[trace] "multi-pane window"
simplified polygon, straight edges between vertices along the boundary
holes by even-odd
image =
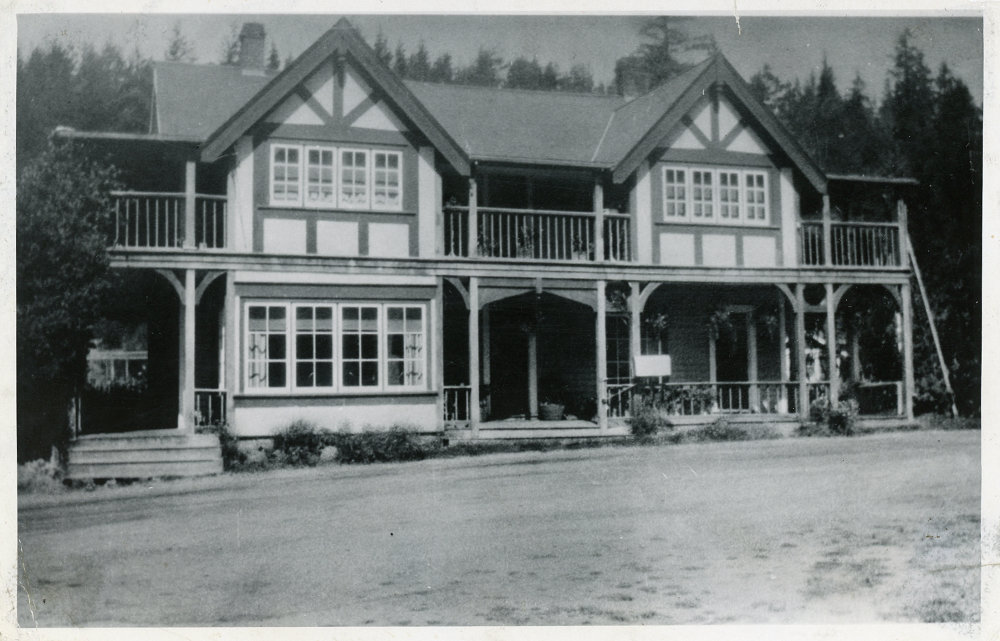
[[[379,387],[379,306],[341,306],[342,386],[346,388]]]
[[[301,148],[297,146],[281,145],[273,145],[271,161],[271,202],[277,204],[301,204],[300,175]]]
[[[721,219],[726,220],[737,220],[740,216],[740,189],[739,172],[723,171],[719,171],[719,214]]]
[[[301,388],[332,389],[334,384],[333,377],[334,356],[333,351],[334,336],[333,329],[333,307],[329,305],[297,305],[295,309],[295,386]]]
[[[424,344],[423,311],[421,307],[402,307],[388,306],[386,310],[386,337],[387,349],[386,362],[387,368],[386,373],[388,386],[422,386],[424,379]]]
[[[667,218],[683,218],[687,216],[687,188],[686,171],[682,169],[667,168],[664,173],[664,211]]]
[[[275,206],[292,206],[318,208],[363,209],[391,211],[401,211],[403,207],[403,152],[378,149],[276,143],[271,145],[270,186],[270,205]]]
[[[341,150],[340,188],[339,205],[343,208],[364,208],[368,206],[368,152],[361,150]]]
[[[371,391],[427,388],[427,348],[426,307],[420,304],[336,303],[285,303],[269,302],[247,304],[244,355],[245,389],[253,393],[298,392],[302,393]]]
[[[663,168],[663,217],[665,221],[679,222],[685,220],[693,222],[735,225],[762,225],[768,222],[768,179],[765,171],[720,168],[667,166]]]
[[[330,148],[308,147],[306,151],[306,186],[305,193],[307,206],[333,206],[335,201],[334,186],[334,150]]]
[[[747,204],[747,218],[751,221],[766,221],[767,217],[767,201],[766,174],[758,172],[744,172],[745,186],[745,201]]]
[[[247,326],[247,387],[253,389],[281,389],[287,387],[287,308],[282,305],[252,305],[248,307]]]
[[[694,218],[699,219],[711,219],[713,215],[714,192],[713,185],[713,171],[691,171],[692,175],[692,210]]]
[[[397,152],[388,152],[374,151],[372,207],[380,209],[398,209],[402,208],[401,175],[401,155]]]

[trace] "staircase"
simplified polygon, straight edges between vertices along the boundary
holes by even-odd
[[[220,444],[217,435],[184,433],[171,430],[153,430],[115,434],[98,434],[81,436],[70,445],[66,479],[79,480],[105,478],[138,478],[198,476],[220,474],[223,470]]]

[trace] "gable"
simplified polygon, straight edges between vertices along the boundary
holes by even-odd
[[[701,100],[684,116],[671,133],[664,141],[663,146],[669,149],[691,151],[709,151],[717,153],[731,152],[766,156],[772,153],[756,131],[757,126],[748,118],[741,116],[739,111],[720,91],[712,91],[710,95]]]
[[[468,156],[401,80],[386,67],[348,22],[342,19],[212,133],[202,149],[201,157],[204,162],[213,162],[258,123],[289,124],[402,132],[415,131],[423,135],[460,174],[468,175],[471,168]]]

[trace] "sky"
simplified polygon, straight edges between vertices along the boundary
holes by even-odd
[[[943,61],[968,85],[977,104],[983,104],[983,20],[979,17],[896,16],[830,17],[780,17],[755,14],[736,16],[691,16],[683,25],[691,35],[711,33],[728,59],[746,79],[767,63],[782,80],[806,80],[811,72],[819,71],[824,55],[833,68],[841,91],[845,93],[857,73],[866,82],[868,95],[880,100],[897,37],[907,27],[913,32],[913,43],[924,52],[926,62],[934,74]],[[518,56],[537,57],[542,64],[553,61],[564,71],[579,62],[590,68],[596,82],[611,82],[615,60],[632,52],[643,41],[638,32],[645,15],[368,15],[347,15],[370,43],[381,29],[393,49],[401,42],[409,54],[423,40],[432,58],[449,51],[458,65],[471,62],[481,45],[493,49],[508,61]],[[261,22],[283,58],[298,55],[340,17],[340,15],[214,14],[56,14],[19,14],[18,19],[18,47],[22,54],[53,39],[79,47],[87,43],[100,46],[109,41],[129,52],[136,48],[144,55],[161,60],[172,28],[176,23],[194,46],[198,62],[218,63],[222,44],[232,27],[250,21]]]

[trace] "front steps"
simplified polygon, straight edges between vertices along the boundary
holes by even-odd
[[[81,480],[114,478],[121,479],[199,476],[219,474],[223,471],[220,443],[217,436],[212,434],[194,434],[172,430],[152,430],[115,434],[99,434],[82,436],[70,444],[66,480]]]

